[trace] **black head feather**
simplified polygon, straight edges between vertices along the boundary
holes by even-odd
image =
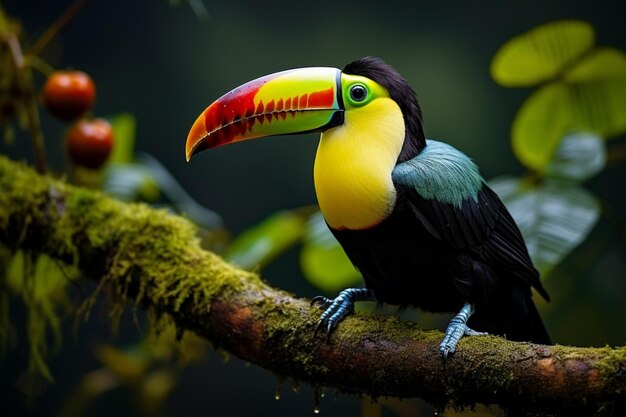
[[[363,76],[371,79],[387,89],[391,97],[399,106],[402,112],[405,123],[405,137],[404,144],[397,162],[403,162],[416,156],[425,146],[425,136],[423,131],[422,116],[421,110],[417,100],[416,93],[404,78],[392,67],[379,58],[373,57],[365,57],[347,64],[343,70],[344,73],[349,74]]]

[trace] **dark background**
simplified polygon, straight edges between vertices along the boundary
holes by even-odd
[[[136,148],[157,157],[198,201],[222,215],[231,231],[238,233],[280,209],[315,204],[312,171],[317,135],[272,138],[205,152],[188,165],[183,156],[187,131],[199,113],[213,100],[234,87],[259,76],[289,68],[308,66],[339,66],[364,55],[380,56],[404,75],[417,91],[424,113],[427,136],[449,142],[474,158],[486,179],[505,174],[519,175],[524,171],[511,152],[509,131],[515,113],[531,89],[506,89],[495,84],[488,73],[492,55],[508,39],[542,23],[565,18],[583,19],[595,26],[598,44],[626,48],[623,7],[619,1],[383,1],[336,1],[294,2],[256,1],[204,2],[209,14],[207,19],[199,19],[186,4],[172,8],[166,0],[138,1],[92,0],[43,53],[45,59],[57,68],[71,67],[89,72],[99,88],[94,114],[101,116],[130,111],[138,121]],[[554,301],[540,306],[554,340],[562,344],[597,345],[626,343],[624,295],[626,291],[624,245],[612,223],[602,219],[590,239],[544,282]],[[314,396],[306,386],[297,394],[285,383],[281,401],[274,401],[277,379],[266,371],[233,358],[226,365],[219,354],[211,352],[205,365],[188,369],[168,404],[168,415],[312,415]],[[84,373],[98,366],[92,355],[94,345],[111,339],[106,314],[96,314],[73,339],[69,327],[62,351],[49,361],[56,380],[40,397],[30,400],[17,389],[15,379],[26,365],[27,343],[24,334],[0,364],[1,409],[8,406],[8,415],[53,416]],[[14,0],[1,2],[8,13],[22,21],[27,41],[33,42],[71,2],[67,1]],[[622,190],[626,171],[612,166],[590,182],[589,189],[612,207],[624,222],[626,205]],[[299,274],[296,256],[289,256],[263,273],[271,283],[306,297],[317,293]],[[88,411],[89,416],[132,415],[127,392],[115,391],[102,398]],[[66,126],[41,113],[52,168],[63,169],[61,137]],[[322,415],[360,415],[360,399],[332,394],[321,401]],[[0,151],[18,159],[32,159],[28,142],[19,138],[15,146],[0,145]],[[117,339],[122,344],[138,336],[134,325],[126,323]],[[16,302],[14,318],[24,312]],[[433,412],[426,407],[423,416]]]

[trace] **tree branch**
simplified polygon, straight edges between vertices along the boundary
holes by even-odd
[[[233,354],[267,369],[281,377],[298,379],[319,387],[331,387],[340,391],[375,396],[420,397],[438,405],[467,406],[477,402],[563,415],[620,415],[626,408],[626,348],[587,348],[516,343],[492,336],[463,338],[457,352],[444,364],[439,356],[437,347],[442,335],[439,331],[424,331],[412,323],[402,322],[392,317],[350,317],[341,323],[328,342],[322,337],[314,338],[313,331],[321,310],[309,306],[307,301],[268,286],[255,275],[228,264],[212,253],[201,249],[194,227],[184,219],[144,205],[120,203],[99,193],[71,186],[0,157],[0,241],[11,248],[41,252],[79,267],[85,274],[98,280],[127,303],[135,303],[172,316],[180,328],[193,331]]]

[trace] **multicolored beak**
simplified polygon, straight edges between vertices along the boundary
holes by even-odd
[[[334,68],[312,67],[284,71],[262,77],[247,83],[227,93],[214,102],[202,112],[193,125],[188,135],[186,145],[186,158],[188,162],[194,154],[204,150],[240,141],[274,135],[305,133],[325,130],[343,123],[343,106],[341,92],[341,71]]]

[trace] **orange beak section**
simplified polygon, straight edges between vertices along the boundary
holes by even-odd
[[[186,141],[186,156],[187,162],[195,154],[207,149],[245,140],[274,135],[304,133],[320,131],[343,123],[343,112],[341,94],[341,73],[339,69],[322,67],[312,67],[285,71],[265,76],[249,82],[225,94],[206,108],[199,116],[191,128]]]

